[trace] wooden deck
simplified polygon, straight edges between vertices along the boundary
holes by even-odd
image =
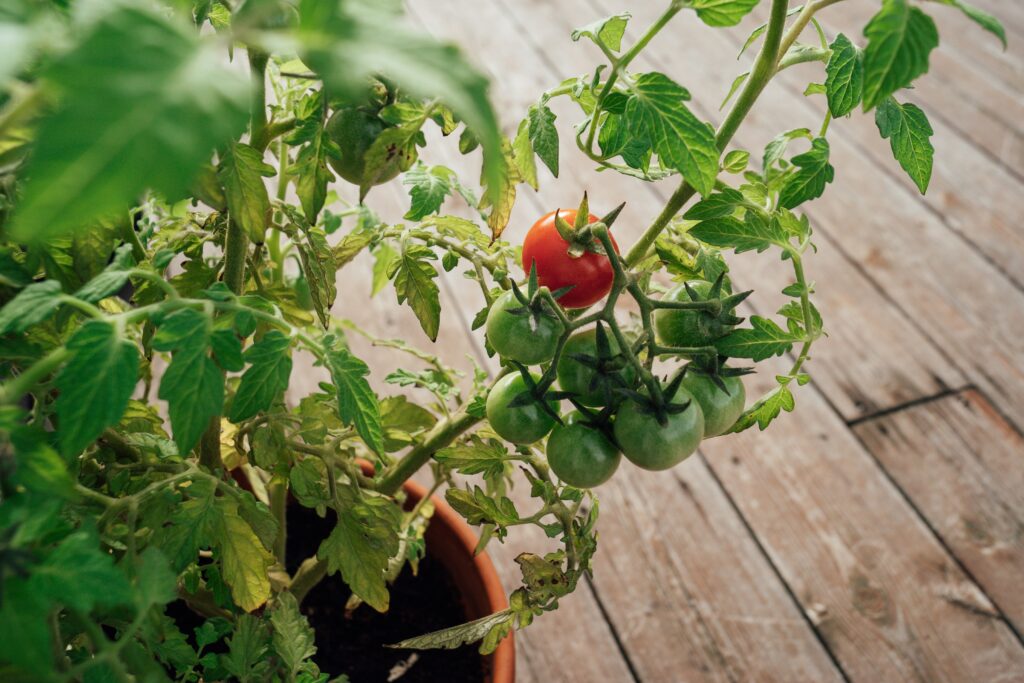
[[[1002,18],[1011,37],[1008,52],[952,10],[937,4],[928,8],[940,25],[942,45],[932,56],[932,71],[909,96],[926,110],[935,129],[936,164],[928,197],[922,198],[894,161],[869,116],[835,121],[829,135],[838,177],[823,198],[806,206],[821,251],[808,262],[830,336],[817,347],[810,369],[814,381],[797,393],[797,409],[763,434],[749,433],[717,439],[670,473],[647,473],[627,466],[602,489],[601,542],[593,581],[518,636],[520,682],[831,681],[1024,681],[1024,200],[1024,4],[1013,0],[971,0]],[[503,76],[493,95],[510,133],[541,91],[598,63],[595,48],[568,40],[572,27],[632,6],[634,31],[644,28],[664,3],[648,0],[412,0],[411,20],[464,46],[484,70]],[[571,127],[580,114],[558,107],[562,138],[560,179],[543,174],[539,193],[523,188],[506,238],[520,240],[534,215],[576,203],[585,188],[598,209],[629,202],[616,227],[620,242],[629,243],[662,207],[672,186],[643,183],[593,169],[571,144]],[[711,30],[684,16],[657,38],[634,68],[664,70],[692,90],[698,115],[717,123],[725,88],[750,60],[735,61],[740,44],[763,11],[736,29]],[[736,145],[757,151],[780,130],[820,122],[821,103],[800,95],[809,73],[792,70],[769,86],[737,137]],[[369,261],[346,268],[335,312],[387,335],[422,341],[417,324],[388,291],[368,301]],[[489,364],[467,322],[480,305],[476,292],[453,274],[445,282],[439,353],[455,364],[467,355]],[[740,258],[734,269],[743,286],[757,288],[753,310],[771,312],[785,276],[784,263]],[[546,538],[516,531],[507,544],[488,547],[511,588],[519,582],[512,558],[523,549],[547,548]],[[878,3],[850,1],[824,12],[826,30],[856,35]],[[373,191],[367,203],[396,220],[407,200],[398,185]],[[360,347],[383,373],[404,360]],[[425,160],[465,168],[457,154],[440,149]]]

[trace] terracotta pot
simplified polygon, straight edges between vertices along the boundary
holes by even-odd
[[[444,500],[433,496],[435,511],[427,528],[425,538],[428,552],[444,566],[460,590],[463,603],[467,611],[466,617],[470,620],[480,618],[508,607],[507,598],[495,568],[486,551],[474,557],[473,552],[477,542],[477,537],[467,524]],[[485,679],[488,683],[513,683],[515,679],[515,655],[514,636],[510,634],[500,644],[495,652],[485,658],[486,674]],[[412,506],[426,495],[426,488],[415,482],[409,481],[403,485]]]

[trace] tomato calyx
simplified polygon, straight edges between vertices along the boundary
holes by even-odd
[[[525,293],[515,282],[511,282],[511,289],[515,298],[521,305],[517,307],[508,309],[508,313],[518,316],[532,316],[536,324],[540,324],[542,318],[548,318],[560,320],[560,316],[552,310],[550,303],[542,290],[548,291],[539,285],[535,264],[531,269],[527,281],[527,289]],[[571,290],[571,287],[564,287],[551,292],[551,296],[555,299]]]
[[[755,373],[754,367],[723,367],[727,357],[721,355],[708,359],[695,359],[682,368],[680,375],[680,380],[688,374],[704,376],[727,395],[732,395],[724,379],[739,377]]]
[[[735,310],[738,305],[752,294],[753,290],[724,295],[725,272],[719,274],[704,295],[689,282],[682,283],[689,300],[684,302],[662,300],[654,303],[655,308],[666,309],[695,309],[697,326],[701,338],[712,340],[719,338],[746,319],[736,315]],[[702,305],[698,308],[693,304]]]
[[[640,413],[653,416],[662,427],[667,426],[669,416],[680,414],[689,409],[693,401],[689,398],[681,402],[672,401],[680,389],[685,372],[685,367],[682,372],[677,373],[668,384],[661,388],[659,392],[653,395],[643,393],[629,389],[620,389],[619,393],[625,396],[637,405],[637,409]]]
[[[570,353],[567,357],[594,371],[586,391],[592,394],[599,394],[603,399],[604,405],[610,405],[615,403],[618,389],[631,389],[622,373],[630,364],[629,359],[621,350],[612,348],[611,342],[602,324],[599,320],[595,327],[596,354],[580,353]],[[575,393],[570,392],[570,398],[579,398]]]
[[[567,253],[572,258],[579,258],[588,253],[607,255],[605,248],[595,234],[596,227],[601,225],[609,229],[625,206],[625,201],[596,222],[589,222],[589,202],[586,191],[577,211],[573,225],[560,216],[560,210],[555,211],[554,221],[557,232],[567,244]]]
[[[542,383],[535,381],[529,369],[524,365],[515,361],[510,362],[520,374],[527,388],[514,397],[508,404],[509,409],[535,404],[545,413],[554,419],[557,424],[564,424],[562,419],[558,412],[551,407],[550,402],[570,398],[567,392],[555,391],[549,391],[550,382]]]

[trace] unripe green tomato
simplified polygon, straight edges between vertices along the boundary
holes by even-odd
[[[591,390],[591,383],[597,373],[595,369],[589,367],[572,357],[576,355],[585,355],[598,358],[596,328],[591,328],[575,334],[568,339],[559,358],[557,373],[559,385],[562,390],[577,394],[577,400],[587,406],[599,406],[604,403],[605,397],[599,386]],[[630,364],[617,373],[630,387],[635,377],[635,370]],[[608,337],[611,355],[619,353],[619,346],[616,338],[609,332]]]
[[[696,451],[704,435],[704,419],[699,403],[694,399],[687,409],[680,413],[667,415],[667,424],[661,425],[655,415],[642,412],[635,401],[626,401],[617,413],[614,424],[614,435],[626,458],[643,469],[658,471],[668,469],[683,461]],[[682,403],[692,398],[684,389],[679,389],[673,399],[674,403]]]
[[[519,373],[507,375],[496,383],[488,395],[486,403],[486,416],[492,428],[499,436],[513,443],[523,445],[534,443],[548,434],[556,423],[555,419],[547,413],[535,402],[513,407],[509,405],[516,397],[527,390],[526,382]],[[547,402],[553,412],[557,412],[558,404],[555,400]],[[534,382],[539,381],[540,375],[534,375]]]
[[[658,340],[664,345],[690,347],[705,346],[732,330],[733,326],[714,322],[710,330],[702,330],[700,324],[702,312],[697,310],[667,309],[656,309],[654,317],[655,328]],[[692,301],[684,285],[681,284],[664,295],[663,299],[668,301],[683,302]],[[707,297],[712,287],[711,283],[701,280],[689,281],[689,286],[703,298]]]
[[[488,314],[486,324],[486,333],[491,346],[500,356],[528,365],[534,365],[547,362],[553,358],[562,329],[561,323],[555,318],[543,316],[538,320],[530,314],[517,315],[509,311],[524,307],[511,290],[501,295],[494,303]]]
[[[687,372],[681,384],[701,406],[704,419],[704,439],[725,433],[736,421],[742,413],[745,405],[745,389],[740,377],[726,377],[722,378],[729,393],[724,392],[705,375]]]
[[[577,488],[592,488],[604,483],[610,479],[617,469],[621,460],[621,452],[601,432],[575,421],[573,415],[578,416],[575,412],[566,421],[566,425],[556,425],[547,441],[546,452],[548,463],[553,473],[564,483]]]
[[[366,153],[380,134],[389,126],[373,113],[357,107],[349,107],[335,111],[326,124],[325,131],[331,140],[337,144],[341,153],[341,157],[328,156],[328,163],[342,178],[362,188],[386,182],[394,178],[401,172],[403,156],[398,154],[373,178],[369,178],[366,166]]]

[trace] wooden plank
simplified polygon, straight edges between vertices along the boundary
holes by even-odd
[[[1024,628],[1024,596],[1019,589],[1024,580],[1024,440],[979,392],[971,390],[864,422],[855,427],[856,434],[918,508],[948,546],[1020,633]]]
[[[812,385],[797,395],[798,412],[775,423],[768,438],[753,431],[705,442],[702,451],[795,595],[816,624],[821,635],[851,681],[1024,681],[1024,648],[1003,621],[991,618],[992,604],[978,586],[966,576],[835,414],[831,412]]]
[[[1016,424],[1024,424],[1024,315],[1024,294],[979,254],[950,238],[950,232],[934,214],[923,210],[920,197],[886,175],[863,152],[864,143],[841,134],[832,138],[832,162],[837,170],[836,183],[846,183],[846,189],[832,189],[822,198],[802,207],[818,230],[830,236],[846,257],[869,275],[911,322],[940,346],[971,380],[1004,405]],[[694,91],[696,104],[707,100],[704,94],[721,86],[736,67],[731,65],[719,41],[673,41],[660,35],[650,45],[650,57],[636,65],[636,69],[657,68],[690,75],[685,84]],[[814,125],[822,116],[818,106],[780,87],[767,87],[737,136],[736,145],[757,149],[774,136],[780,125]],[[689,16],[682,18],[673,35],[699,35],[704,28]],[[639,6],[633,20],[642,28],[650,18],[654,8]],[[611,12],[611,2],[600,0],[602,11]],[[702,70],[686,68],[699,60]]]
[[[641,680],[741,680],[764,679],[841,680],[840,675],[738,517],[702,462],[694,458],[688,465],[686,478],[678,481],[673,474],[641,472],[630,465],[598,492],[606,500],[600,524],[601,547],[595,560],[595,583],[602,601],[616,626]],[[478,4],[473,20],[493,26],[505,25],[495,5]],[[473,37],[457,35],[473,54],[486,54],[485,65],[500,57],[469,42]],[[429,7],[441,17],[461,16],[452,6],[434,2]],[[541,66],[524,59],[519,71],[540,75]],[[480,37],[499,45],[507,44],[499,31]],[[473,291],[467,291],[466,312],[471,313],[477,304]],[[573,176],[575,170],[563,156],[564,172]],[[666,524],[666,519],[694,520],[684,525]],[[428,27],[434,28],[425,12],[421,15]],[[459,168],[458,158],[445,161]],[[529,91],[534,97],[539,88],[532,86]]]
[[[831,401],[847,420],[964,384],[964,378],[937,347],[929,342],[866,276],[824,237],[818,238],[821,249],[808,263],[811,278],[819,281],[819,300],[831,337],[817,347],[811,371]],[[596,48],[566,40],[575,18],[593,16],[595,11],[585,2],[574,0],[553,4],[537,0],[522,0],[505,5],[518,25],[530,24],[531,48],[548,50],[547,64],[558,64],[558,73],[539,75],[533,89],[520,92],[504,88],[496,94],[503,110],[523,113],[536,93],[567,76],[592,69],[598,58]],[[555,201],[571,202],[585,187],[596,201],[611,205],[621,197],[629,199],[626,209],[615,230],[631,238],[642,232],[644,222],[659,212],[677,180],[639,186],[635,180],[607,172],[598,173],[579,162],[586,159],[576,150],[571,134],[562,133],[561,159],[575,161],[571,172],[562,172]],[[753,301],[762,313],[776,310],[784,298],[779,291],[790,282],[790,266],[771,258],[743,256],[735,260],[734,273],[740,285],[758,289]],[[497,72],[525,58],[521,47],[512,43],[505,58],[499,48],[489,51]],[[563,101],[552,102],[564,131],[581,116]],[[517,225],[508,233],[530,222],[516,212]],[[542,183],[542,192],[549,192],[553,181]],[[690,74],[693,70],[679,65],[677,72]]]

